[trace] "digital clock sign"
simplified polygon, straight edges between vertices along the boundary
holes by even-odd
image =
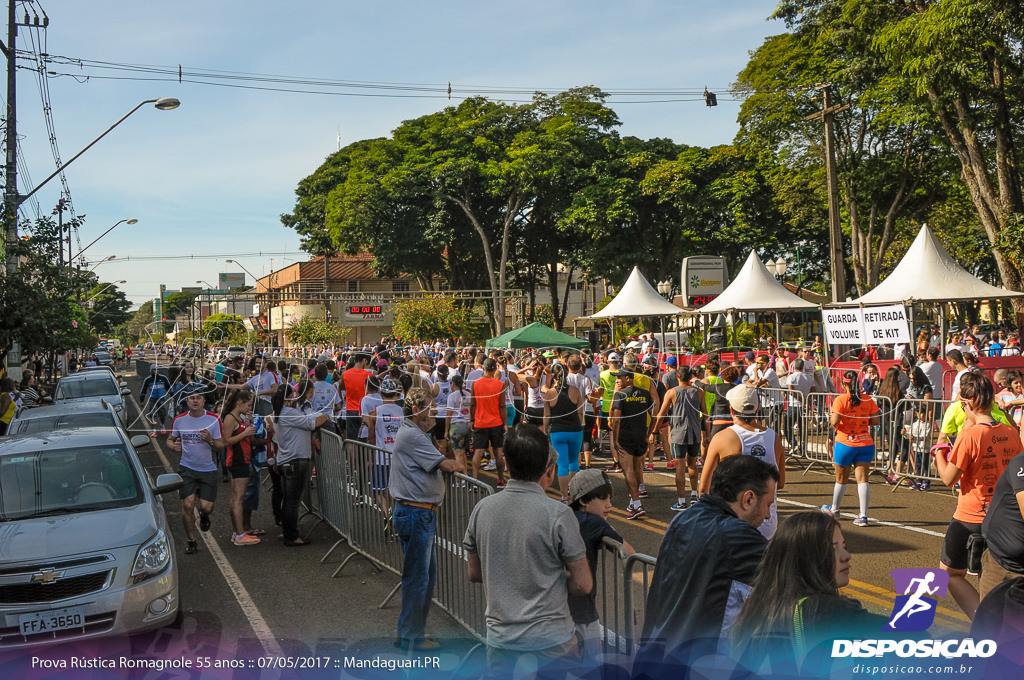
[[[353,305],[349,307],[348,313],[352,315],[369,314],[379,315],[383,313],[382,305],[368,306]]]
[[[692,295],[687,298],[688,302],[687,306],[692,307],[700,307],[709,303],[715,299],[718,295]]]

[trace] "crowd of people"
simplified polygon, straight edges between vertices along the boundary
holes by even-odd
[[[396,645],[421,651],[438,647],[425,630],[436,577],[436,512],[450,485],[443,475],[459,471],[500,491],[475,503],[464,540],[470,581],[482,582],[487,605],[488,664],[495,674],[507,672],[529,654],[539,667],[594,662],[602,634],[593,592],[598,552],[605,537],[633,550],[607,520],[613,505],[612,474],[624,475],[626,520],[641,520],[648,495],[644,478],[661,456],[675,477],[677,515],[663,538],[648,598],[637,665],[686,663],[698,654],[728,651],[753,669],[799,658],[845,630],[875,630],[885,622],[839,591],[849,580],[852,555],[845,548],[840,509],[852,470],[857,486],[856,528],[869,526],[870,472],[883,445],[892,453],[891,476],[930,477],[960,491],[938,562],[949,575],[949,592],[969,618],[992,622],[990,596],[1005,598],[1024,576],[1024,485],[1016,472],[1024,465],[1021,437],[1024,379],[1018,370],[996,370],[991,379],[955,347],[941,363],[938,348],[925,347],[916,362],[907,354],[881,376],[870,355],[859,369],[836,374],[821,365],[820,347],[808,343],[793,352],[779,346],[737,355],[733,362],[711,353],[696,366],[650,345],[636,349],[617,348],[596,354],[558,349],[519,351],[436,345],[324,350],[305,360],[260,355],[222,359],[213,370],[198,369],[190,359],[152,368],[139,394],[151,434],[161,431],[180,458],[186,554],[197,553],[196,531],[208,531],[219,484],[229,483],[233,545],[255,546],[267,532],[251,523],[259,498],[260,469],[270,470],[272,514],[288,547],[310,544],[298,531],[298,508],[308,483],[319,433],[326,429],[376,448],[372,484],[378,506],[388,512],[405,555]],[[795,432],[803,421],[828,432],[836,476],[833,497],[817,513],[799,512],[779,520],[776,495],[786,484],[785,456],[805,443]],[[941,399],[947,390],[951,400],[944,414],[898,406],[905,400]],[[827,394],[828,412],[803,413],[809,393]],[[605,469],[596,469],[594,457],[604,441],[613,460]],[[15,393],[0,385],[0,423]],[[941,445],[921,447],[937,426]],[[892,430],[905,435],[906,442],[883,441]],[[956,371],[951,385],[942,385],[945,372]],[[980,589],[966,577],[981,572]]]

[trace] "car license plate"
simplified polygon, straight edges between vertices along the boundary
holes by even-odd
[[[24,614],[19,617],[21,635],[26,636],[43,633],[48,633],[73,628],[84,628],[85,620],[83,610],[80,606],[44,612]]]

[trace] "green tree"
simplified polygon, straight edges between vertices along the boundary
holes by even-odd
[[[88,309],[87,314],[89,322],[100,335],[112,335],[115,329],[128,321],[132,317],[128,311],[132,304],[127,298],[124,292],[118,289],[117,285],[99,282],[85,295],[85,305]]]
[[[1024,115],[1024,52],[1019,48],[1024,37],[1024,10],[1017,0],[923,0],[896,3],[885,0],[782,0],[776,13],[795,33],[827,26],[835,36],[850,35],[847,41],[850,63],[876,63],[880,83],[896,84],[905,95],[904,106],[909,115],[938,131],[931,141],[942,142],[954,155],[964,183],[992,249],[1002,282],[1009,290],[1022,290],[1024,195],[1018,152],[1022,132],[1019,122]],[[1024,322],[1024,300],[1014,299],[1014,308]]]
[[[140,307],[124,325],[125,332],[129,338],[133,343],[144,339],[148,342],[147,331],[147,327],[153,323],[153,301],[149,300],[141,305]]]
[[[163,313],[164,317],[169,319],[175,316],[188,316],[195,300],[199,293],[185,291],[169,295],[165,300],[163,306]]]
[[[54,352],[83,347],[95,343],[95,334],[87,322],[86,314],[75,300],[77,280],[69,276],[66,268],[61,266],[59,252],[60,245],[58,225],[49,216],[21,225],[22,239],[8,245],[9,252],[18,259],[19,265],[15,272],[6,272],[0,290],[0,364],[4,361],[13,342],[19,342],[24,352]],[[76,226],[81,224],[81,218],[77,218]]]
[[[394,312],[393,334],[402,342],[415,342],[430,341],[440,338],[457,338],[468,334],[470,330],[470,310],[441,294],[424,298],[405,300],[396,303],[393,308]]]
[[[317,316],[307,313],[293,320],[285,330],[285,334],[293,344],[305,346],[318,345],[334,345],[342,343],[353,329],[340,327],[323,316]]]
[[[209,343],[217,345],[239,344],[244,345],[248,344],[251,332],[246,329],[243,322],[243,317],[236,315],[219,313],[208,316],[204,321],[202,327],[202,335]]]

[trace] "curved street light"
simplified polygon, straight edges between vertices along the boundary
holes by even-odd
[[[91,268],[87,270],[86,275],[90,274],[101,264],[105,262],[115,260],[117,256],[111,255],[96,262]]]
[[[17,205],[19,206],[60,173],[74,161],[145,104],[153,103],[158,110],[172,110],[180,106],[180,100],[171,97],[143,100],[113,124],[75,155],[59,167],[48,177],[26,194],[18,196]]]
[[[252,278],[254,279],[254,287],[259,278],[254,275],[246,268],[242,264],[236,260],[230,259],[226,259],[225,262],[237,265],[239,267]]]
[[[105,287],[98,291],[87,299],[84,303],[88,303],[91,300],[99,295],[108,289],[114,286],[124,284],[128,282],[125,280],[122,280],[107,284]]]
[[[80,250],[76,257],[80,259],[83,253],[90,247],[119,225],[125,223],[132,225],[137,224],[138,220],[134,218],[127,218],[119,221],[105,231],[98,237]]]

